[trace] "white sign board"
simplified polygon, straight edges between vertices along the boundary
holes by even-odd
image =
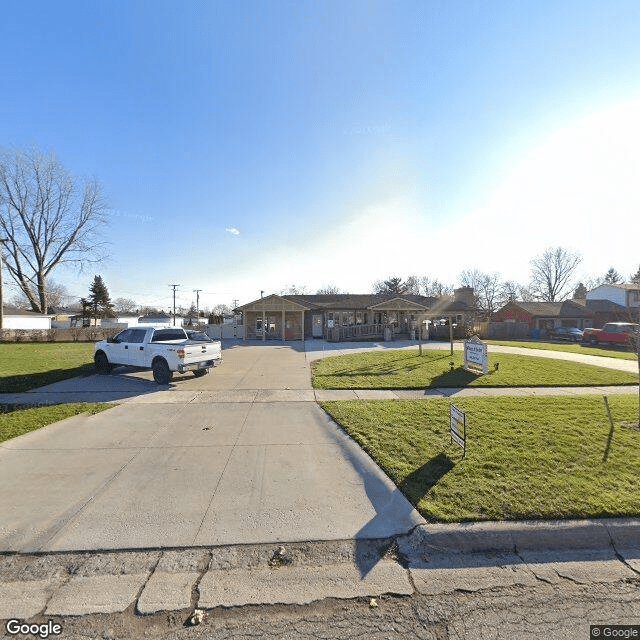
[[[483,374],[488,374],[488,357],[487,344],[483,342],[475,336],[464,342],[464,369],[474,373],[478,373],[477,369],[480,368]]]
[[[452,404],[450,407],[450,429],[451,439],[466,450],[465,439],[466,441],[466,435],[465,414]]]

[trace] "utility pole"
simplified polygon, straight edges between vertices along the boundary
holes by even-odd
[[[173,326],[175,326],[176,322],[176,289],[180,286],[182,285],[178,284],[171,284],[167,286],[173,287]]]
[[[0,238],[0,330],[4,329],[3,328],[3,320],[4,316],[3,307],[3,258],[4,243],[8,241],[8,238]]]
[[[196,305],[197,315],[196,313],[198,323],[199,325],[199,292],[203,291],[200,289],[195,289],[197,290],[193,290],[196,294]]]

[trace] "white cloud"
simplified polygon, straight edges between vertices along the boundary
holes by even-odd
[[[240,231],[235,227],[228,227],[224,230],[233,235],[237,236],[240,235]]]

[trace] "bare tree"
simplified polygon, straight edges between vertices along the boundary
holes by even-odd
[[[536,257],[531,260],[531,283],[530,287],[533,294],[539,300],[551,302],[563,300],[568,296],[572,288],[570,280],[582,259],[581,255],[571,252],[563,247],[547,248],[542,255]]]
[[[427,276],[420,278],[420,290],[422,295],[429,297],[438,297],[453,294],[453,286],[444,284],[437,279],[432,279]]]
[[[102,245],[98,239],[98,230],[105,221],[104,215],[106,206],[100,183],[94,179],[81,184],[60,162],[53,154],[46,155],[35,148],[28,150],[0,150],[0,234],[8,238],[5,265],[10,275],[27,298],[33,311],[47,313],[47,282],[55,268],[64,263],[84,264],[99,259],[98,253]]]
[[[459,276],[459,281],[461,286],[472,287],[474,291],[474,301],[476,308],[488,316],[490,321],[492,315],[497,309],[499,302],[501,289],[500,276],[497,272],[489,273],[482,272],[476,269],[471,270],[463,270]]]
[[[214,315],[222,316],[226,316],[233,315],[233,310],[226,304],[221,303],[214,306],[211,313]]]
[[[336,285],[328,284],[329,285],[324,285],[319,288],[316,292],[317,295],[328,295],[337,294],[341,293],[340,289]]]
[[[138,308],[138,304],[134,300],[125,298],[116,298],[113,303],[114,310],[119,313],[136,313]]]
[[[286,286],[280,291],[280,295],[300,295],[307,294],[308,290],[306,285],[293,284]]]
[[[46,284],[46,297],[49,310],[56,307],[67,307],[73,304],[76,298],[70,294],[65,285],[49,279]],[[31,302],[21,290],[12,299],[12,303],[16,308],[28,310],[32,308]],[[32,295],[36,295],[35,290]]]
[[[499,297],[498,303],[500,307],[504,306],[505,304],[509,302],[518,300],[519,296],[519,291],[521,287],[514,281],[507,280],[502,282],[500,286]]]
[[[417,275],[412,275],[407,277],[404,284],[406,289],[405,288],[405,293],[415,295],[421,295],[420,279]]]

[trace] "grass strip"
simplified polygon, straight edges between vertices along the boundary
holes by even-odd
[[[48,425],[70,417],[82,414],[93,415],[110,408],[112,405],[100,404],[62,404],[48,406],[30,407],[11,405],[0,405],[0,443],[36,430]]]
[[[610,429],[602,397],[512,397],[468,398],[456,400],[455,405],[466,413],[467,435],[466,455],[450,440],[449,400],[337,401],[320,403],[322,407],[365,449],[427,520],[437,522],[497,520],[586,518],[640,516],[638,493],[640,486],[640,438],[637,397],[624,395],[608,398],[616,427],[606,461],[604,455]]]
[[[619,348],[612,348],[608,349],[600,347],[594,347],[589,345],[573,344],[544,343],[511,341],[485,340],[490,345],[516,347],[543,350],[566,352],[605,357],[629,360],[634,360],[637,358],[636,354],[629,350],[622,350]]]
[[[93,343],[71,343],[8,343],[0,344],[0,393],[12,393],[23,392],[66,379],[82,375],[89,375],[94,373],[93,358]]]
[[[636,374],[585,364],[530,356],[489,352],[489,375],[477,376],[463,369],[463,352],[454,352],[453,356],[441,351],[424,350],[421,357],[416,349],[364,352],[326,358],[312,362],[313,386],[320,389],[408,389],[468,387],[557,386],[589,386],[637,384],[638,378]],[[495,362],[499,362],[499,371],[494,370]]]

